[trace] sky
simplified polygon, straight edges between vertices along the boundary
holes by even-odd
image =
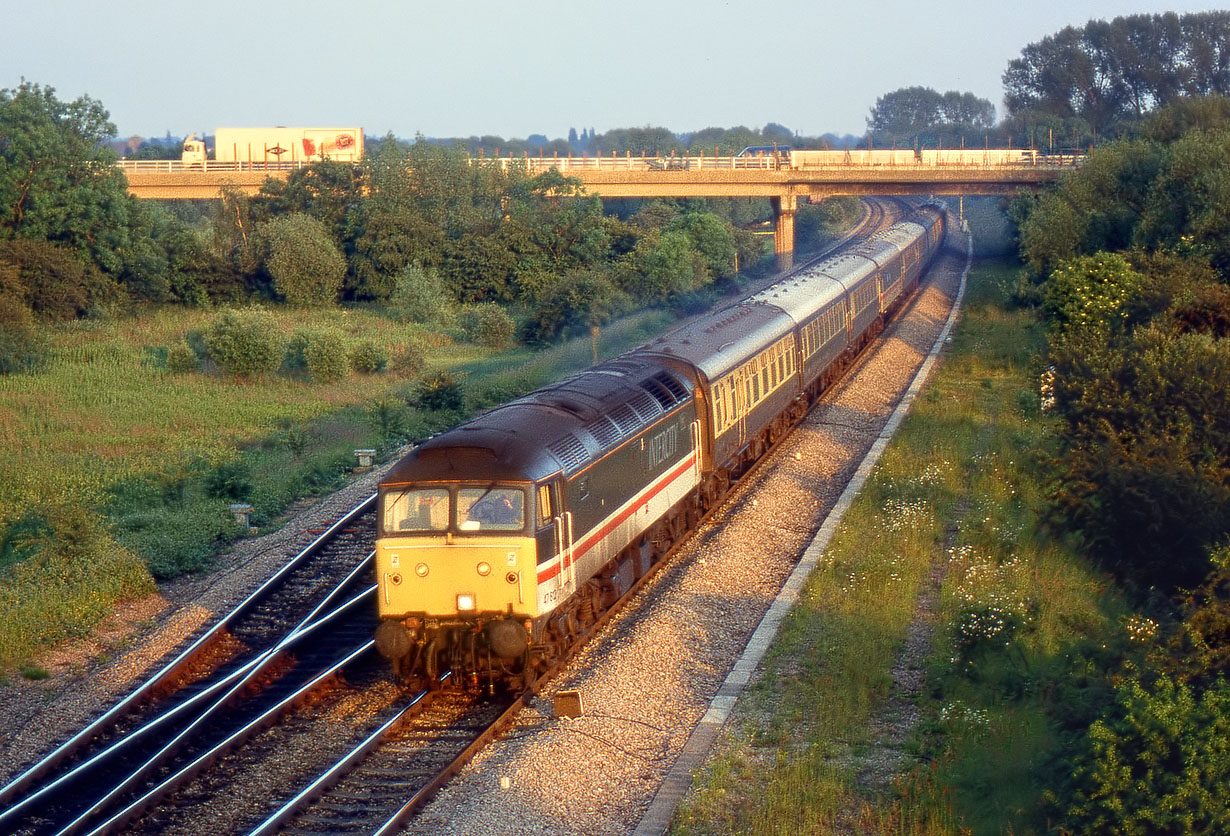
[[[782,125],[803,136],[862,134],[876,98],[909,85],[968,92],[991,101],[1003,117],[1002,73],[1023,48],[1070,25],[1136,13],[1211,11],[1225,4],[1119,0],[933,0],[724,2],[720,0],[656,0],[644,3],[553,2],[549,0],[296,0],[208,0],[186,3],[140,0],[0,0],[0,88],[14,88],[23,80],[54,88],[61,102],[87,95],[106,106],[119,136],[184,136],[225,127],[289,126],[362,127],[368,136],[427,137],[566,137],[569,130],[655,127],[682,133],[713,127]]]

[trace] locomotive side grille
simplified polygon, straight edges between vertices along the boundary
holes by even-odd
[[[570,434],[549,445],[547,449],[562,462],[566,473],[573,473],[580,469],[589,462],[589,454],[581,442],[574,436]]]
[[[590,424],[585,428],[597,441],[603,449],[615,445],[624,437],[619,428],[608,417],[604,416]]]
[[[631,436],[643,423],[637,414],[626,404],[621,404],[611,410],[609,416],[619,427],[624,436]]]
[[[687,396],[687,391],[683,385],[675,378],[667,372],[661,372],[652,379],[660,384],[668,390],[674,398],[675,402],[684,400]]]
[[[630,399],[629,404],[640,416],[642,424],[647,424],[663,412],[664,410],[661,404],[646,392],[638,392]]]

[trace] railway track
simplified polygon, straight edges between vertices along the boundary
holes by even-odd
[[[198,832],[202,806],[215,805],[209,820],[218,832],[274,833],[392,832],[514,716],[527,695],[492,702],[457,693],[427,692],[410,697],[391,692],[370,640],[375,623],[368,564],[373,537],[374,497],[358,506],[291,561],[285,568],[130,696],[0,790],[0,832],[37,835]],[[892,220],[894,201],[870,202],[859,233]],[[613,609],[591,628],[590,636],[615,614]],[[272,787],[246,796],[235,788]],[[223,810],[231,810],[229,825],[218,819]],[[828,255],[828,251],[801,265],[799,270]],[[643,583],[623,597],[631,600]]]
[[[286,679],[291,670],[304,671],[337,647],[317,640],[323,634],[343,634],[340,624],[351,624],[350,631],[368,640],[374,625],[370,568],[373,498],[360,504],[317,538],[256,591],[124,699],[0,789],[0,833],[26,834],[84,832],[87,823],[97,818],[196,739],[209,722],[267,691],[262,685]]]

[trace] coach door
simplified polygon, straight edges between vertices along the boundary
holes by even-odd
[[[734,400],[736,423],[736,431],[740,449],[747,442],[747,416],[751,401],[751,381],[747,366],[745,366],[736,372],[732,379],[732,392]]]

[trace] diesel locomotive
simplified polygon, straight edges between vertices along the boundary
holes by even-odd
[[[684,325],[626,354],[486,412],[421,444],[389,470],[380,482],[375,564],[378,588],[377,647],[401,681],[430,685],[449,672],[453,683],[469,688],[526,685],[547,669],[656,563],[805,412],[900,306],[940,246],[946,221],[943,207],[926,203],[872,238],[749,297]]]

